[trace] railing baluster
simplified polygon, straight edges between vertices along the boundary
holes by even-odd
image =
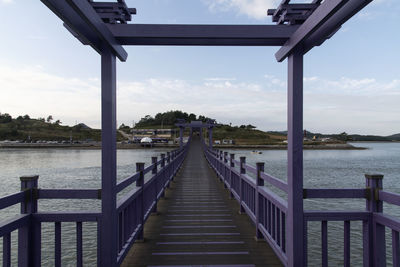
[[[350,221],[345,221],[344,224],[344,267],[350,267]]]
[[[256,238],[259,239],[263,238],[263,236],[260,230],[259,231],[260,215],[260,200],[259,187],[265,186],[264,185],[264,181],[261,177],[261,172],[265,171],[264,170],[264,163],[260,162],[258,162],[257,164],[256,162],[257,170],[256,185],[255,194],[254,199],[255,197],[255,207],[256,227]]]
[[[286,217],[285,213],[282,212],[282,236],[281,247],[284,253],[285,251],[286,253]]]
[[[400,265],[400,252],[399,232],[392,230],[392,252],[393,266],[397,266],[396,267]]]
[[[273,239],[275,239],[276,221],[275,217],[276,215],[276,207],[273,203],[272,206],[272,218],[271,216],[272,225],[271,229],[272,231],[272,235],[271,235]]]
[[[229,178],[229,184],[230,198],[233,198],[234,196],[232,192],[233,182],[233,171],[235,166],[234,162],[235,154],[230,154],[230,161]]]
[[[268,205],[267,210],[268,210],[267,214],[268,212],[267,225],[267,229],[269,234],[272,235],[271,227],[272,229],[271,224],[272,212],[271,205],[272,205],[270,201],[268,201]]]
[[[279,208],[277,206],[276,211],[276,241],[278,245],[279,247],[280,245],[280,222],[281,212]]]
[[[11,233],[7,233],[7,234],[3,236],[3,266],[6,267],[10,267],[11,265]]]
[[[155,193],[154,194],[154,203],[155,201],[153,212],[156,213],[157,213],[157,204],[158,188],[159,178],[160,178],[157,174],[157,164],[158,158],[156,157],[152,157],[152,166],[153,164],[152,174],[155,176],[154,185],[153,185]],[[168,153],[168,157],[170,156]]]
[[[137,172],[141,172],[139,178],[136,183],[136,186],[141,188],[140,189],[139,204],[137,208],[141,211],[139,213],[138,211],[139,219],[139,224],[141,224],[141,229],[138,235],[137,239],[140,240],[144,240],[143,231],[144,233],[144,214],[145,216],[144,207],[144,175],[143,171],[144,169],[145,163],[136,163],[136,168]],[[161,167],[163,167],[163,161],[162,163]],[[163,156],[163,155],[164,154],[160,155]]]
[[[77,258],[77,267],[82,267],[83,263],[82,261],[83,259],[83,252],[82,235],[82,222],[76,222],[76,232]]]
[[[55,265],[56,267],[60,267],[61,265],[61,222],[55,222]]]
[[[239,193],[240,201],[239,199],[240,208],[239,212],[242,213],[244,212],[244,209],[242,203],[244,196],[244,188],[243,182],[242,175],[246,174],[245,163],[246,165],[246,157],[240,157],[240,173],[241,175],[239,177]]]
[[[321,242],[322,260],[322,267],[327,267],[328,265],[328,245],[327,226],[327,221],[322,221],[321,224]]]

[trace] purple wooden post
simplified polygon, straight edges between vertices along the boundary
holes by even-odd
[[[167,157],[166,157],[168,168],[167,167],[168,171],[167,173],[168,177],[168,182],[167,186],[169,189],[170,185],[170,183],[171,175],[173,179],[173,174],[171,170],[172,170],[170,165],[171,161],[171,153],[169,152],[167,152]]]
[[[137,239],[143,241],[144,239],[144,193],[144,175],[143,171],[144,169],[145,163],[136,163],[136,171],[140,173],[139,175],[139,179],[136,182],[136,186],[139,187],[140,187],[140,212],[139,214],[140,218],[140,223],[142,226],[142,228],[139,233]]]
[[[230,198],[233,198],[234,196],[232,192],[232,182],[233,178],[232,180],[233,174],[232,176],[233,170],[235,166],[234,162],[235,154],[230,154],[230,165],[229,180],[229,184]]]
[[[182,150],[183,146],[183,127],[179,127],[180,129],[180,147]]]
[[[152,157],[152,163],[153,167],[152,172],[153,175],[156,175],[156,178],[154,182],[155,194],[154,199],[155,203],[153,211],[155,213],[157,213],[157,200],[158,190],[159,177],[155,174],[157,174],[157,162],[158,158],[156,157]]]
[[[209,148],[212,149],[213,143],[213,133],[212,135],[213,131],[213,127],[210,127],[209,130]]]
[[[41,224],[32,220],[27,226],[23,227],[18,230],[18,267],[37,266],[41,266]],[[25,198],[25,202],[21,202],[21,214],[29,214],[37,212],[37,198],[36,191],[38,187],[38,180],[39,176],[26,176],[20,177],[21,185],[21,191],[27,191],[27,197]]]
[[[118,242],[116,200],[116,57],[108,47],[104,47],[101,57],[101,77],[102,101],[101,105],[102,113],[102,189],[101,197],[102,201],[101,234],[100,243],[101,241],[101,261],[99,266],[108,266],[112,267],[117,265],[117,256]]]
[[[256,164],[257,173],[256,182],[255,206],[256,226],[256,240],[262,239],[264,237],[263,236],[259,229],[260,219],[260,205],[259,201],[260,201],[259,191],[259,187],[265,186],[264,185],[264,181],[261,177],[261,172],[264,172],[264,163],[260,162],[259,162],[257,163]]]
[[[288,202],[287,225],[287,245],[288,267],[301,266],[307,266],[307,258],[305,254],[304,233],[303,202],[303,52],[300,48],[296,48],[288,58]]]
[[[161,161],[162,177],[162,186],[164,187],[166,180],[166,174],[167,176],[165,169],[164,171],[165,163],[165,155],[163,152],[161,155]],[[162,191],[161,197],[165,197],[165,192],[164,188],[162,188],[163,192]]]
[[[241,213],[245,212],[245,211],[242,204],[243,196],[243,186],[242,175],[246,174],[245,163],[246,165],[246,157],[240,157],[240,174],[241,174],[239,178],[239,192],[240,198],[239,202],[240,204],[240,208],[239,213]]]
[[[223,155],[223,163],[224,161],[223,168],[223,175],[224,183],[224,187],[227,188],[227,186],[225,182],[228,179],[227,174],[227,166],[228,160],[227,155],[228,157],[228,152],[224,152]]]
[[[364,257],[364,266],[373,266],[377,267],[386,266],[386,254],[385,231],[385,226],[374,222],[372,218],[369,222],[363,222],[363,235]],[[383,185],[383,175],[377,174],[365,174],[366,182],[366,186],[370,191],[369,197],[366,202],[366,209],[371,212],[383,212],[383,202],[379,200],[379,190],[381,190]]]

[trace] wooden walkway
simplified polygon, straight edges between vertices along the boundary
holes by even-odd
[[[146,223],[144,232],[145,242],[134,244],[121,266],[234,266],[242,267],[263,266],[283,266],[265,241],[255,241],[255,228],[247,215],[238,213],[239,206],[236,200],[230,199],[227,191],[219,181],[205,159],[202,150],[200,141],[198,137],[193,139],[188,155],[181,169],[164,198],[159,201],[157,215],[152,215]]]

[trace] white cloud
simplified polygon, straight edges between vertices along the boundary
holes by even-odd
[[[247,17],[253,18],[259,20],[265,19],[267,16],[267,10],[272,8],[276,8],[280,1],[274,0],[204,0],[204,1],[212,12],[226,12],[234,10],[239,14],[249,16]]]
[[[7,4],[13,3],[15,1],[13,0],[0,0],[0,3]]]
[[[259,83],[244,82],[239,80],[215,78],[205,79],[201,82],[193,82],[177,79],[159,79],[155,78],[136,82],[122,81],[118,83],[117,99],[118,103],[118,123],[131,124],[132,120],[136,121],[145,115],[177,109],[211,117],[225,123],[242,124],[253,124],[264,130],[286,130],[287,105],[286,82],[271,75],[265,75],[265,82]],[[304,127],[309,130],[330,133],[344,131],[353,133],[384,134],[400,133],[400,80],[382,81],[370,78],[362,79],[355,79],[344,77],[337,80],[330,80],[319,77],[304,77]],[[100,82],[98,78],[68,78],[50,73],[40,66],[17,68],[0,66],[0,86],[2,93],[0,100],[0,112],[7,112],[14,116],[28,114],[34,117],[45,117],[51,114],[56,119],[70,125],[77,121],[86,123],[93,127],[100,127]]]

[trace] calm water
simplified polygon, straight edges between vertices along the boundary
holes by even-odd
[[[39,188],[100,188],[101,180],[101,154],[99,150],[26,149],[1,149],[0,154],[0,197],[20,190],[19,176],[36,174],[40,175],[39,182]],[[400,143],[359,143],[355,146],[369,147],[369,150],[308,150],[304,151],[304,188],[361,188],[365,187],[364,173],[380,173],[385,175],[383,188],[400,193]],[[251,154],[249,150],[232,150],[236,157],[247,156],[247,163],[266,162],[265,171],[273,176],[286,180],[287,151],[277,150],[267,150],[259,155]],[[150,165],[152,156],[158,156],[165,150],[118,150],[118,180],[127,177],[135,171],[135,163],[140,161]],[[329,244],[330,266],[341,266],[343,257],[343,236],[342,223],[328,223],[329,232],[328,236]],[[90,210],[99,209],[99,201],[76,201],[42,200],[38,202],[40,211]],[[366,202],[359,200],[305,200],[305,209],[345,210],[363,210]],[[75,225],[66,223],[62,227],[63,248],[63,266],[74,266],[75,252]],[[84,257],[86,266],[92,266],[96,261],[96,225],[87,222],[84,226]],[[320,223],[309,223],[309,266],[320,266]],[[54,224],[44,224],[42,232],[43,238],[43,266],[53,266],[53,248]],[[352,266],[361,266],[362,259],[361,240],[361,223],[352,223],[351,241],[352,245]],[[1,220],[18,212],[18,206],[1,211]],[[400,215],[400,208],[385,204],[384,211],[393,214]],[[15,243],[17,236],[14,232],[13,240]]]

